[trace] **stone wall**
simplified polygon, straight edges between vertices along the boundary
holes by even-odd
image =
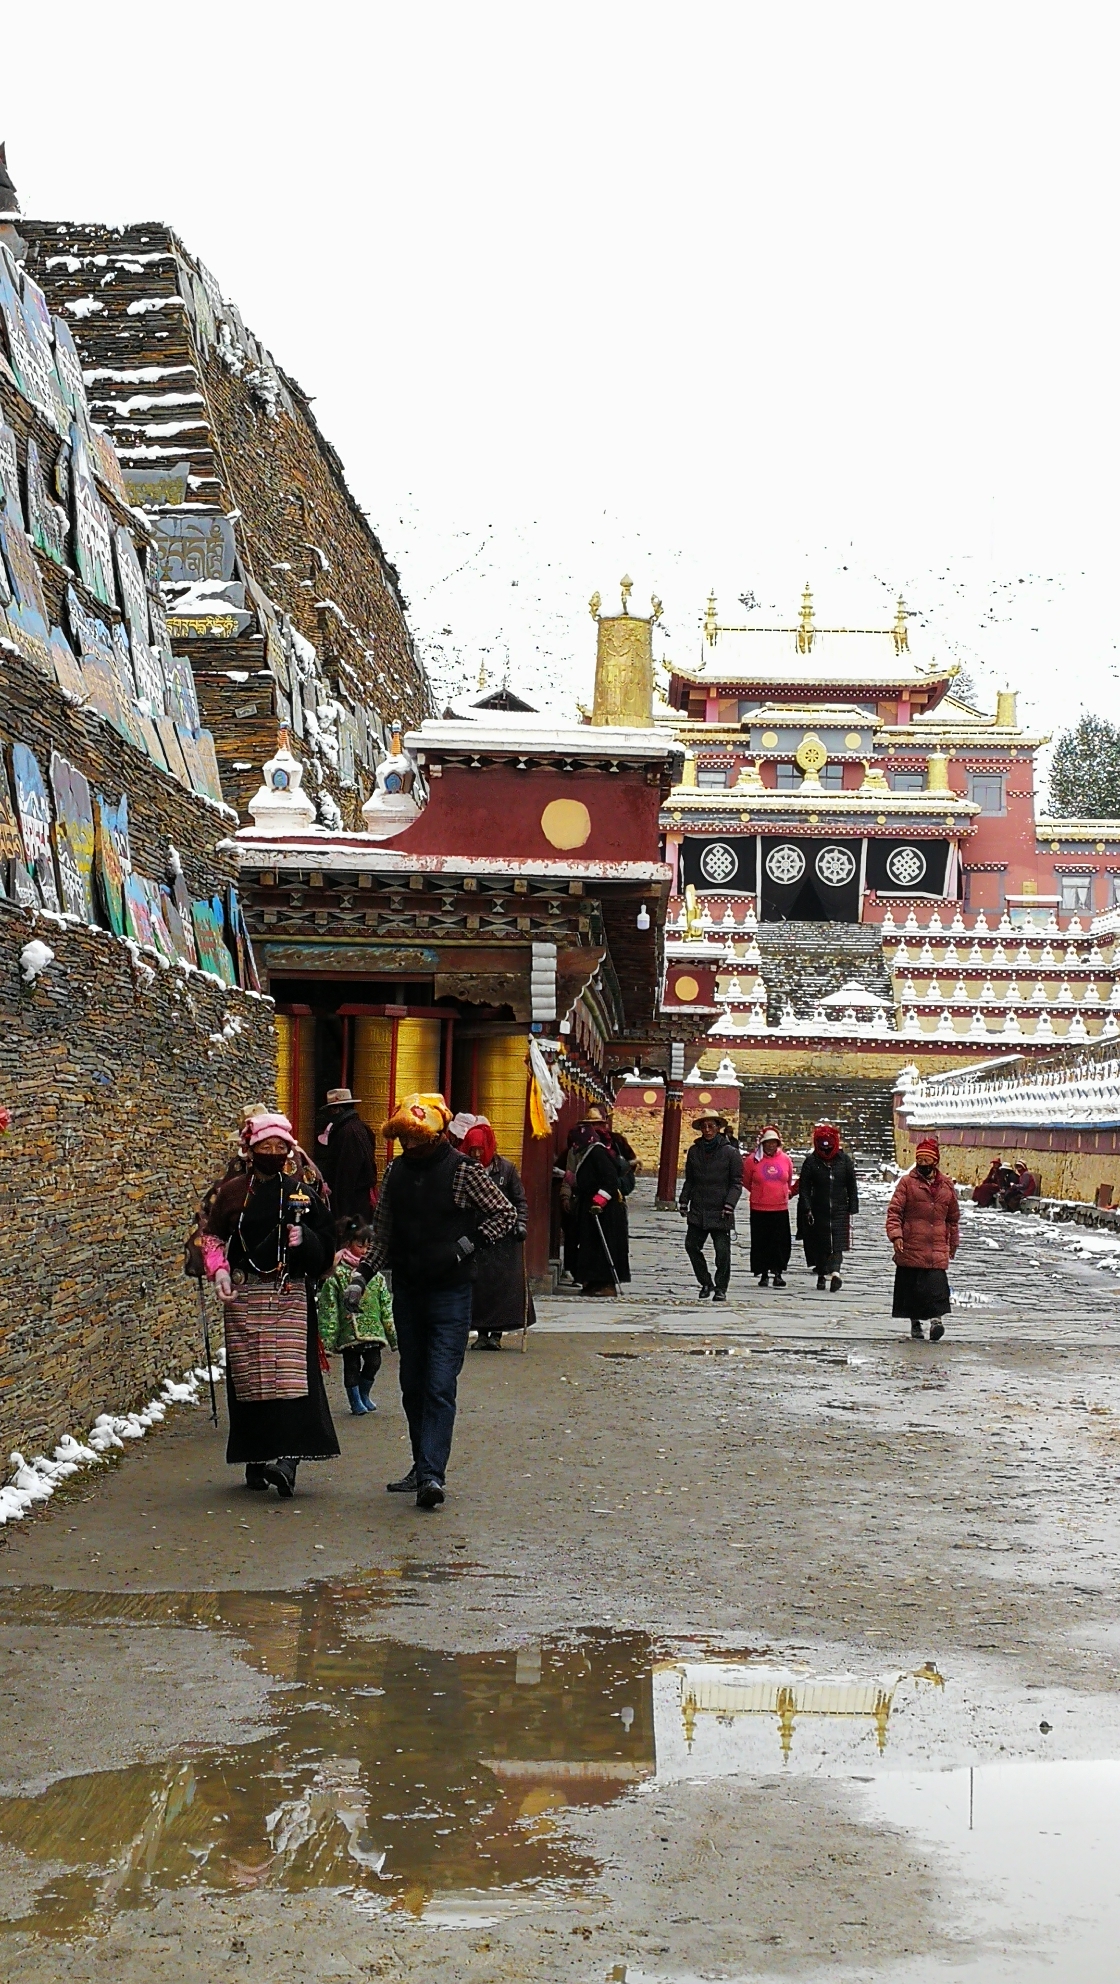
[[[152,1396],[164,1376],[201,1359],[196,1286],[182,1274],[182,1246],[202,1187],[225,1166],[240,1105],[274,1099],[275,1049],[271,1002],[222,986],[203,973],[134,962],[125,944],[106,932],[43,920],[0,900],[0,1102],[12,1112],[11,1128],[0,1140],[0,1221],[7,1238],[7,1271],[0,1285],[0,1451],[47,1452],[65,1431],[84,1432],[101,1410],[124,1411]],[[54,949],[54,960],[30,988],[20,978],[20,953],[33,933]]]
[[[986,1176],[995,1157],[1025,1161],[1038,1180],[1042,1197],[1095,1203],[1103,1187],[1107,1188],[1106,1203],[1120,1204],[1120,1133],[1113,1130],[1062,1130],[1011,1124],[964,1129],[940,1126],[936,1130],[942,1153],[942,1168],[957,1182],[970,1187]],[[920,1125],[911,1127],[895,1112],[895,1155],[903,1169],[913,1164],[917,1142],[924,1133]]]
[[[319,430],[307,396],[254,337],[202,264],[161,223],[124,227],[30,221],[20,224],[31,245],[27,265],[73,333],[85,372],[92,415],[115,442],[132,498],[160,525],[214,517],[233,537],[243,627],[238,638],[209,639],[200,620],[170,620],[173,646],[190,657],[215,744],[226,798],[242,810],[282,725],[291,727],[290,746],[310,768],[306,788],[336,806],[345,825],[358,826],[385,728],[398,718],[410,727],[431,713],[431,691],[412,647],[398,575],[348,486],[340,459]],[[323,318],[325,363],[354,365],[351,324],[340,304]],[[240,710],[255,700],[265,735],[252,737]],[[346,746],[338,745],[338,708],[351,730]],[[253,676],[248,695],[229,672]],[[251,749],[256,778],[242,770]],[[293,280],[313,279],[294,267]]]

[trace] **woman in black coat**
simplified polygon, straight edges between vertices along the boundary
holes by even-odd
[[[463,1154],[486,1169],[515,1209],[518,1221],[513,1233],[497,1243],[478,1250],[477,1270],[472,1295],[472,1325],[477,1333],[475,1349],[496,1351],[502,1349],[502,1336],[506,1331],[526,1330],[536,1319],[525,1267],[525,1245],[528,1222],[528,1202],[517,1166],[497,1153],[493,1127],[483,1116],[465,1133],[460,1146]]]
[[[797,1233],[803,1243],[807,1265],[816,1272],[819,1291],[829,1285],[834,1293],[842,1287],[841,1269],[843,1253],[851,1248],[851,1216],[859,1211],[858,1190],[854,1166],[848,1153],[841,1148],[840,1130],[831,1125],[818,1125],[813,1132],[813,1149],[801,1167],[798,1196]]]

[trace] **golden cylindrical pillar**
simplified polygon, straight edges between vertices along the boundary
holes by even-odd
[[[378,1137],[397,1100],[410,1093],[439,1091],[441,1028],[439,1019],[401,1018],[358,1016],[354,1022],[354,1071],[352,1087],[359,1100],[359,1114]],[[395,1146],[389,1146],[388,1155],[392,1156]]]
[[[500,1035],[479,1040],[477,1044],[477,1113],[488,1118],[493,1129],[499,1154],[521,1167],[528,1077],[527,1064],[527,1039],[521,1035]]]
[[[315,1103],[315,1021],[312,1015],[276,1014],[277,1055],[277,1089],[278,1107],[291,1121],[298,1140],[307,1150],[314,1135]]]

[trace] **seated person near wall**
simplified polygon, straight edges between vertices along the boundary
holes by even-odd
[[[988,1173],[985,1178],[974,1187],[972,1193],[972,1202],[983,1208],[990,1208],[996,1203],[1001,1186],[1001,1174],[1005,1168],[1002,1158],[996,1158],[992,1162]]]
[[[1004,1211],[1013,1212],[1021,1210],[1024,1200],[1038,1195],[1038,1182],[1035,1176],[1028,1168],[1025,1162],[1021,1160],[1016,1162],[1009,1178],[999,1194],[999,1205]]]

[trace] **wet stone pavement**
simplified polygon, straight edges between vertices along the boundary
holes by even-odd
[[[119,1461],[79,1478],[33,1519],[0,1532],[0,1680],[7,1708],[0,1780],[0,1978],[108,1980],[394,1978],[501,1984],[508,1980],[1009,1980],[1113,1980],[1120,1923],[1120,1773],[1117,1257],[1096,1235],[967,1210],[946,1341],[914,1345],[889,1317],[891,1262],[881,1228],[888,1187],[870,1184],[841,1293],[820,1295],[795,1259],[787,1291],[762,1293],[738,1270],[724,1311],[693,1301],[680,1221],[635,1195],[632,1290],[618,1303],[549,1298],[527,1349],[467,1358],[449,1504],[434,1518],[383,1492],[404,1454],[394,1359],[385,1360],[375,1418],[338,1417],[343,1459],[303,1471],[294,1503],[246,1494],[201,1409],[184,1408]]]

